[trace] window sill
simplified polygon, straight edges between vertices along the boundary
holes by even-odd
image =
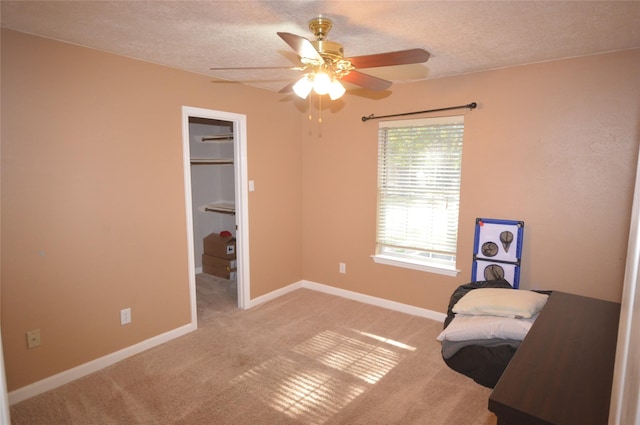
[[[432,273],[455,277],[461,271],[451,267],[432,263],[430,264],[418,262],[381,255],[372,255],[371,257],[375,263],[417,270]]]

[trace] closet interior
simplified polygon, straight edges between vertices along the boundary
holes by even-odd
[[[204,273],[235,281],[237,277],[236,242],[234,139],[234,129],[233,122],[206,118],[189,117],[189,140],[194,246],[194,261],[196,273]]]

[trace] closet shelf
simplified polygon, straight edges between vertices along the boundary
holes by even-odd
[[[196,159],[194,158],[190,160],[191,165],[212,164],[216,164],[220,165],[229,164],[233,164],[234,162],[233,158],[206,158]]]
[[[203,136],[201,138],[201,142],[205,143],[208,142],[220,142],[233,141],[234,137],[233,133],[220,133],[222,134],[218,134]]]
[[[226,202],[216,202],[208,204],[201,208],[202,211],[207,212],[212,212],[226,214],[235,215],[235,204]]]

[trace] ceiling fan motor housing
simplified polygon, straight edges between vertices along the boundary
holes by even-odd
[[[315,35],[318,40],[322,40],[325,39],[328,33],[332,27],[332,20],[320,16],[309,21],[309,28],[314,35]]]
[[[349,60],[344,58],[344,53],[343,46],[339,43],[331,41],[321,40],[311,42],[312,44],[325,61],[324,67],[330,71],[336,78],[340,78],[350,72],[354,68]]]
[[[333,60],[338,60],[343,58],[344,52],[343,46],[339,43],[331,41],[321,40],[311,42],[318,52],[324,57],[326,56]]]

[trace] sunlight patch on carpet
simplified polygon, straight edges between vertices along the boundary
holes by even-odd
[[[304,367],[291,359],[279,356],[254,368],[233,380],[232,384],[243,384],[262,389],[254,394],[266,394],[262,401],[291,418],[300,420],[309,425],[321,424],[351,402],[366,390],[365,385],[346,382],[316,368]]]
[[[258,394],[262,402],[285,415],[310,425],[322,424],[375,384],[400,363],[404,356],[417,348],[390,339],[353,329],[347,329],[339,332],[328,330],[321,332],[291,349],[291,356],[277,356],[255,367],[234,379],[231,383],[245,387],[246,394]],[[255,388],[261,391],[251,391]]]
[[[370,384],[374,384],[396,366],[403,357],[402,353],[358,339],[354,336],[349,336],[328,330],[322,332],[294,348],[293,351],[316,360],[325,365],[350,374]]]
[[[398,341],[392,340],[392,339],[373,334],[366,332],[356,330],[352,328],[352,331],[359,333],[361,335],[366,336],[393,346],[407,350],[411,351],[415,351],[416,347],[411,346]]]

